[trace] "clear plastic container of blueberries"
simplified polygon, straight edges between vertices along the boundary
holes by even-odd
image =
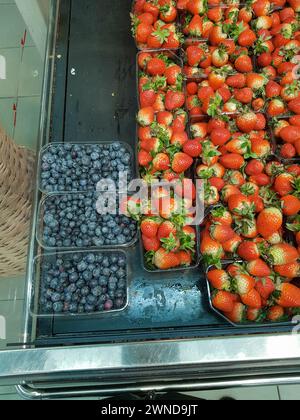
[[[159,55],[165,55],[168,57],[177,65],[182,69],[182,75],[183,73],[183,62],[181,57],[174,50],[166,49],[155,50],[151,49],[152,50],[147,50],[147,54],[151,54],[153,57]],[[138,65],[140,55],[144,53],[141,51],[137,53],[136,60],[136,78],[137,94],[138,106],[140,109],[139,88],[140,71],[139,64]],[[183,81],[183,90],[181,91],[185,92],[186,84],[184,79]]]
[[[207,276],[208,272],[215,268],[215,266],[209,266],[206,270],[206,280],[208,295],[208,300],[210,308],[215,313],[224,320],[230,324],[234,327],[237,328],[242,326],[249,329],[257,327],[264,328],[272,326],[270,325],[283,326],[290,326],[293,324],[292,321],[282,322],[277,322],[277,323],[269,321],[265,321],[261,323],[257,322],[246,321],[242,323],[235,323],[230,320],[221,312],[213,306],[212,297],[214,290],[211,285],[209,281]],[[222,269],[226,270],[229,265],[236,263],[241,263],[244,261],[238,260],[222,260]]]
[[[45,250],[54,252],[61,251],[75,251],[83,248],[91,250],[104,249],[121,249],[134,246],[138,239],[138,227],[136,222],[124,215],[119,215],[120,201],[125,196],[121,193],[105,193],[107,198],[107,194],[109,194],[109,200],[113,199],[116,206],[113,210],[115,215],[108,214],[102,215],[97,210],[97,203],[100,193],[89,191],[88,192],[72,193],[52,193],[44,196],[39,205],[37,230],[36,233],[37,242]],[[82,215],[85,219],[76,224],[78,217],[78,203],[83,207]],[[64,205],[63,201],[68,199],[68,204],[75,206],[74,213],[66,214],[70,209],[67,208],[67,203]],[[51,233],[51,223],[56,233],[49,236],[47,241],[45,233],[48,229]],[[110,239],[108,236],[113,234],[122,235],[123,240],[119,241],[116,237]],[[128,230],[128,238],[124,234],[124,229]],[[89,223],[92,223],[92,233],[89,229]],[[103,235],[102,231],[103,229],[107,229]],[[63,237],[57,234],[63,232]],[[84,236],[91,235],[88,239]],[[62,245],[56,243],[62,241]],[[80,240],[78,244],[74,241]],[[54,238],[55,243],[51,244]],[[109,223],[113,223],[110,228]],[[94,238],[91,237],[93,231]],[[131,229],[134,225],[135,230]],[[71,221],[73,222],[70,228]]]
[[[134,164],[134,154],[132,148],[126,143],[119,141],[112,142],[66,143],[53,142],[40,149],[38,164],[39,182],[39,188],[42,193],[46,194],[56,192],[62,193],[77,192],[83,192],[91,189],[95,189],[98,182],[104,178],[109,179],[114,177],[117,178],[116,183],[116,188],[120,191],[127,188],[127,183],[135,177],[136,173],[136,168]],[[80,169],[78,164],[76,161],[76,150],[73,160],[70,164],[70,167],[62,168],[68,170],[75,170],[75,174],[71,174],[76,176],[76,170],[79,178],[84,173],[88,173],[91,168],[89,165],[92,161],[97,162],[101,156],[101,147],[104,151],[104,148],[112,147],[116,144],[115,148],[119,147],[128,154],[127,162],[122,164],[127,171],[128,168],[128,179],[121,182],[121,184],[118,183],[119,174],[124,168],[117,167],[113,169],[109,152],[106,160],[108,161],[110,166],[105,172],[108,175],[102,177],[98,174],[102,167],[99,162],[99,168],[94,166],[96,172],[97,179],[94,181],[90,179],[82,185],[76,184],[79,186],[73,187],[73,185],[66,190],[65,183],[59,190],[57,185],[52,188],[46,188],[43,184],[43,176],[49,176],[49,171],[48,166],[54,164],[56,158],[51,156],[56,149],[59,153],[63,153],[67,149],[68,153],[75,149],[82,149],[86,151],[91,155],[90,151],[94,147],[95,153],[92,159],[88,157],[86,164]],[[55,176],[57,180],[63,176],[63,172],[55,171]],[[47,160],[47,155],[50,160],[50,164]],[[72,182],[69,178],[67,182]],[[77,171],[82,170],[81,174]],[[117,152],[120,150],[114,150]],[[66,182],[66,177],[64,179]]]
[[[119,250],[112,251],[104,250],[98,251],[83,250],[79,251],[46,253],[38,255],[33,262],[33,276],[30,307],[31,315],[46,318],[53,317],[57,318],[74,317],[92,317],[109,315],[110,317],[118,314],[126,309],[129,303],[129,287],[130,269],[126,252]],[[105,259],[105,267],[111,274],[116,270],[117,275],[114,279],[110,279],[111,284],[109,284],[108,275],[104,276],[103,264]],[[112,272],[113,264],[117,265]],[[88,265],[88,259],[92,260]],[[88,275],[88,281],[84,277]],[[86,271],[82,271],[84,267]]]

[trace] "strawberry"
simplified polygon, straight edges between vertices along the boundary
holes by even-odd
[[[155,171],[164,171],[169,169],[170,165],[170,159],[168,155],[164,153],[158,153],[153,160],[153,167]]]
[[[226,80],[226,84],[230,87],[238,89],[244,88],[246,85],[246,76],[242,73],[238,73],[235,75],[229,76]]]
[[[192,135],[193,133],[193,138],[205,138],[207,134],[207,123],[194,123],[196,124],[192,124],[190,128],[191,130]]]
[[[300,289],[297,287],[293,285],[288,283],[285,283],[277,287],[275,294],[276,303],[284,308],[296,308],[300,307]]]
[[[166,95],[165,102],[165,106],[167,111],[175,111],[175,110],[183,107],[185,103],[185,96],[183,92],[173,91],[169,90]]]
[[[158,229],[157,236],[159,240],[167,238],[171,237],[169,236],[171,235],[176,235],[177,233],[176,227],[175,226],[172,222],[168,221],[165,221],[160,225]]]
[[[159,241],[162,243],[162,247],[168,252],[176,252],[179,250],[180,246],[180,241],[178,237],[172,234],[169,234],[171,235],[167,238],[164,238]]]
[[[171,139],[171,141],[170,141],[172,145],[176,145],[180,147],[181,148],[188,140],[188,136],[186,132],[184,131],[176,131],[178,132],[173,132]]]
[[[231,226],[233,219],[230,212],[224,207],[219,207],[211,211],[211,219],[213,223],[222,223],[220,224]]]
[[[246,88],[239,89],[235,89],[234,92],[234,98],[239,102],[243,104],[250,104],[253,98],[253,92],[250,88],[244,87]]]
[[[186,235],[189,236],[193,239],[197,238],[196,237],[196,232],[195,228],[194,228],[191,226],[185,226],[182,228],[182,232]]]
[[[215,146],[222,146],[228,142],[231,137],[231,134],[229,130],[225,128],[216,128],[212,130],[210,135],[211,139],[211,140]]]
[[[191,14],[196,15],[202,15],[206,10],[205,6],[205,2],[202,0],[190,0],[187,4],[187,9]]]
[[[234,214],[238,216],[250,216],[254,209],[252,204],[248,197],[240,193],[241,194],[236,194],[229,197],[228,204],[229,210]]]
[[[158,268],[162,270],[167,270],[169,269],[178,267],[180,265],[180,261],[179,256],[172,252],[167,252],[164,248],[160,248],[155,254],[153,260],[153,264]]]
[[[274,207],[270,207],[263,210],[259,215],[257,219],[257,227],[259,234],[265,238],[266,238],[270,236],[274,233],[278,231],[282,226],[283,221],[283,217],[281,211],[278,209]]]
[[[213,224],[210,228],[210,233],[212,238],[221,244],[227,241],[232,239],[235,235],[235,233],[231,228],[231,227],[227,225],[217,224]]]
[[[147,23],[143,22],[136,27],[135,34],[135,38],[137,43],[140,44],[146,44],[149,37],[153,31],[153,26]]]
[[[227,273],[232,277],[234,277],[240,274],[244,274],[244,270],[242,266],[240,264],[234,263],[236,264],[230,264],[226,269]]]
[[[153,57],[147,64],[147,73],[152,76],[162,76],[165,74],[166,70],[166,65],[165,61],[157,57]]]
[[[257,120],[255,113],[251,112],[248,112],[237,117],[236,122],[238,128],[244,133],[249,133],[254,130],[256,126]]]
[[[233,311],[234,307],[234,304],[233,299],[231,294],[226,291],[220,290],[215,293],[212,300],[213,307],[223,312],[229,313]]]
[[[159,219],[155,218],[147,218],[142,221],[140,226],[142,234],[146,237],[148,238],[152,238],[157,236],[158,229],[161,223],[161,222]]]
[[[180,266],[185,267],[190,267],[192,264],[193,260],[191,252],[185,251],[179,251],[178,254],[177,254],[180,260]]]
[[[184,172],[191,167],[193,163],[193,159],[188,155],[186,153],[182,153],[180,152],[175,154],[172,163],[172,170],[176,173],[182,173]]]
[[[271,117],[275,117],[285,113],[286,109],[285,103],[280,99],[276,98],[270,101],[267,108],[267,114]]]
[[[218,242],[213,240],[210,236],[209,234],[204,234],[202,238],[200,249],[201,254],[205,257],[205,261],[209,264],[212,262],[215,263],[215,261],[220,262],[220,260],[224,254],[222,246]]]
[[[238,38],[238,42],[240,46],[244,47],[248,47],[252,46],[255,42],[257,38],[254,32],[250,29],[247,29],[241,33]]]
[[[246,316],[248,321],[254,322],[258,322],[262,321],[263,317],[262,319],[263,314],[262,310],[254,308],[249,308],[251,307],[247,308]]]
[[[240,55],[235,61],[234,65],[236,70],[241,73],[249,73],[253,71],[253,65],[250,57],[246,55]]]
[[[293,143],[297,140],[300,139],[300,127],[294,126],[288,126],[281,129],[279,135],[283,141],[289,143]]]
[[[261,259],[257,259],[257,260],[252,261],[247,264],[247,270],[252,276],[259,277],[266,277],[271,275],[271,270],[267,264]]]
[[[292,175],[288,173],[283,173],[276,178],[274,184],[274,189],[281,197],[291,194],[293,191],[293,185],[294,179],[293,175]]]
[[[296,98],[298,99],[291,100],[288,104],[288,107],[290,111],[294,112],[295,114],[300,115],[300,97]]]
[[[232,185],[228,185],[230,184],[226,185],[225,186],[222,191],[222,199],[224,202],[228,202],[231,196],[235,195],[240,194],[240,191],[236,186]]]
[[[207,276],[210,283],[213,287],[214,288],[219,290],[230,291],[231,287],[231,284],[230,279],[226,271],[222,270],[215,269],[210,271],[209,272]]]
[[[242,242],[242,238],[237,234],[235,234],[234,237],[227,241],[222,244],[223,249],[225,252],[235,254],[239,246]]]
[[[292,195],[288,195],[286,196],[281,198],[283,213],[286,216],[293,216],[297,215],[300,211],[300,200],[296,197]]]
[[[243,157],[241,155],[234,153],[229,153],[225,155],[220,157],[219,161],[221,165],[225,167],[227,169],[233,169],[237,170],[242,168],[245,162]]]
[[[243,295],[247,294],[252,290],[254,289],[256,282],[254,278],[248,275],[244,274],[238,274],[234,279],[234,283],[238,294]]]
[[[137,118],[139,125],[144,126],[150,126],[154,121],[154,109],[151,107],[145,107],[147,108],[142,108],[139,112]]]
[[[280,153],[281,156],[286,159],[290,159],[294,158],[297,154],[297,150],[296,149],[293,145],[289,143],[285,143],[281,148]],[[300,140],[296,140],[299,142],[300,142]]]
[[[299,254],[296,248],[286,243],[282,243],[282,244],[275,245],[269,248],[267,254],[270,261],[274,266],[290,264],[295,262],[299,258]]]
[[[186,49],[186,53],[188,64],[190,67],[198,66],[204,55],[204,51],[198,46],[191,45]],[[197,92],[196,90],[195,94]]]
[[[260,257],[260,252],[257,244],[253,242],[249,241],[245,241],[243,242],[242,242],[237,251],[237,254],[243,259],[247,261],[251,261],[256,260]]]
[[[285,314],[284,310],[281,306],[278,305],[270,307],[267,313],[267,319],[272,322],[280,322],[285,319]]]
[[[271,295],[276,289],[275,285],[271,277],[264,277],[266,278],[259,279],[256,283],[255,288],[263,299],[266,300],[268,300]]]
[[[162,148],[162,146],[161,141],[157,138],[150,138],[152,139],[141,141],[140,143],[140,147],[147,152],[152,153],[150,154],[155,154],[159,153]]]
[[[142,236],[142,240],[144,248],[146,252],[155,252],[159,250],[161,245],[159,240],[155,237],[150,238],[145,236]]]
[[[246,312],[246,308],[242,303],[236,302],[234,305],[233,309],[230,313],[226,313],[226,317],[232,322],[235,323],[241,323],[245,321]]]
[[[246,294],[241,295],[241,299],[243,304],[250,307],[251,308],[257,309],[261,309],[262,307],[262,302],[261,297],[258,292],[254,289],[251,290],[251,291]]]
[[[147,166],[151,163],[153,159],[150,153],[142,149],[141,149],[138,154],[138,161],[140,166],[145,167],[149,167]]]
[[[264,166],[262,162],[261,161],[256,159],[252,159],[247,165],[245,169],[245,172],[248,176],[257,175],[261,174],[264,170]]]
[[[281,86],[276,82],[271,80],[267,83],[266,88],[266,94],[267,98],[273,98],[279,96],[281,91]]]
[[[292,263],[280,266],[276,266],[274,267],[274,271],[281,276],[286,278],[291,279],[298,278],[300,275],[300,264],[297,262],[293,262],[295,263]]]
[[[186,142],[183,146],[183,152],[193,158],[197,158],[201,155],[202,151],[201,139],[193,139],[195,140],[190,140]]]

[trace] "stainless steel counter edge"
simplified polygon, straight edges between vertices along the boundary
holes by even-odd
[[[45,349],[28,349],[12,350],[0,352],[0,381],[9,378],[20,380],[36,379],[49,380],[49,378],[68,377],[86,377],[97,374],[107,378],[117,372],[132,371],[138,373],[158,369],[166,371],[174,369],[179,370],[183,368],[196,367],[201,379],[201,372],[217,370],[229,372],[233,374],[243,367],[249,368],[249,375],[251,375],[251,368],[275,368],[277,372],[282,368],[286,373],[288,368],[292,368],[292,373],[300,372],[300,335],[280,335],[276,336],[255,336],[190,340],[169,341],[91,346],[68,347]]]

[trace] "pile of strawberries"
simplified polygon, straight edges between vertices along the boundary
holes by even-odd
[[[196,191],[189,178],[201,179],[204,187],[204,203],[210,214],[201,227],[200,251],[207,267],[213,307],[234,323],[271,321],[276,322],[288,320],[295,314],[300,312],[300,162],[297,158],[300,153],[300,84],[297,78],[300,52],[299,0],[254,0],[241,5],[239,1],[202,0],[154,1],[146,0],[140,3],[155,4],[158,8],[170,3],[177,8],[176,22],[180,24],[182,35],[177,38],[183,42],[182,67],[175,51],[147,51],[147,42],[143,43],[145,51],[138,54],[139,80],[139,98],[138,129],[140,174],[149,183],[159,179],[178,182],[187,187],[188,196],[183,199],[184,212],[180,217],[173,203],[167,213],[160,211],[165,196],[162,188],[157,197],[157,214],[150,211],[140,220],[147,265],[160,269],[188,267],[196,263],[197,231],[190,227],[191,208],[195,201]],[[163,18],[156,19],[161,27]]]

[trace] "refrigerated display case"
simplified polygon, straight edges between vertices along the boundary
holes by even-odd
[[[140,244],[136,242],[125,250],[129,267],[129,304],[125,309],[116,313],[97,314],[85,316],[46,316],[33,309],[38,293],[34,261],[41,250],[36,234],[39,223],[39,204],[43,197],[39,187],[39,176],[36,172],[31,234],[28,257],[21,339],[18,344],[12,339],[0,353],[0,383],[18,385],[18,392],[25,398],[31,399],[88,396],[102,396],[131,391],[189,390],[272,384],[300,383],[300,335],[296,325],[277,325],[233,326],[210,309],[204,270],[200,268],[166,273],[150,273],[144,270]],[[49,16],[42,101],[37,156],[42,148],[50,143],[84,143],[122,141],[135,149],[137,100],[136,95],[136,49],[130,35],[130,0],[51,0],[49,4]]]

